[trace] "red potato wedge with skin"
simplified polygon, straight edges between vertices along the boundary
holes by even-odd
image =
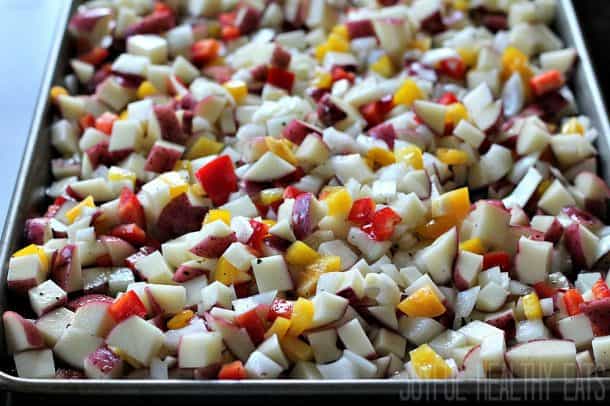
[[[323,131],[312,125],[301,120],[296,119],[292,121],[283,129],[282,134],[283,137],[298,145],[300,145],[307,135],[313,132],[321,136]]]
[[[573,223],[565,229],[564,236],[564,243],[567,250],[570,254],[572,261],[574,267],[579,270],[590,269],[597,255],[597,248],[599,244],[599,239],[585,227],[577,223]]]
[[[69,301],[66,307],[71,310],[75,311],[79,308],[89,303],[101,302],[102,303],[111,303],[115,300],[111,297],[106,295],[100,294],[92,294],[88,295],[81,296],[73,300]]]
[[[52,238],[53,234],[50,224],[50,219],[43,217],[27,219],[25,229],[26,240],[34,244],[41,245],[45,243]]]
[[[176,237],[192,231],[195,231],[201,228],[201,224],[209,208],[193,204],[190,199],[187,193],[183,193],[170,201],[162,210],[157,221],[157,227],[163,240],[173,237]]]
[[[216,95],[209,95],[197,103],[193,111],[196,115],[205,119],[211,124],[215,123],[220,116],[227,103],[227,101],[224,97]]]
[[[111,259],[112,265],[117,266],[123,266],[126,258],[134,254],[136,250],[133,246],[126,241],[121,239],[121,238],[109,236],[101,236],[100,240],[106,248]]]
[[[184,152],[184,148],[176,144],[157,140],[151,149],[148,155],[144,169],[151,172],[161,173],[171,171],[182,156]]]
[[[193,247],[190,251],[194,254],[201,257],[212,258],[216,258],[221,256],[224,252],[232,243],[237,241],[234,231],[228,235],[221,237],[210,235],[205,238],[200,242]]]
[[[160,137],[161,138],[170,142],[178,144],[184,144],[188,136],[182,131],[182,128],[174,110],[171,105],[158,105],[153,108],[153,113],[150,118],[149,127],[158,129]]]
[[[120,377],[123,373],[124,364],[121,358],[107,347],[100,347],[90,354],[87,357],[84,362],[84,370],[87,377],[93,379],[103,379],[116,378]]]
[[[190,261],[179,266],[174,273],[173,280],[178,283],[183,283],[200,276],[205,275],[209,275],[211,270],[203,268],[198,267],[197,261]]]
[[[81,266],[78,255],[78,247],[72,244],[68,244],[56,252],[53,258],[53,263],[51,273],[51,278],[64,290],[69,293],[77,291],[82,288],[82,275]]]
[[[596,299],[589,302],[583,303],[580,305],[580,309],[590,320],[593,328],[594,336],[601,336],[610,335],[610,298],[603,298],[601,299]]]
[[[16,312],[11,311],[7,311],[2,315],[4,327],[6,343],[10,354],[28,350],[42,348],[44,345],[44,340],[40,332],[34,323],[30,320],[24,318]]]
[[[460,251],[456,260],[453,272],[453,281],[456,288],[461,291],[469,289],[476,285],[480,271],[482,270],[483,258],[481,255],[476,254],[466,251]]]
[[[157,34],[162,33],[174,27],[176,23],[174,14],[169,12],[154,12],[128,27],[125,32],[125,36],[127,37],[140,34]]]
[[[218,331],[222,336],[223,340],[227,346],[236,357],[244,362],[247,361],[249,356],[255,349],[255,347],[245,328],[241,328],[222,319],[217,317],[215,317],[208,313],[205,313],[205,318],[208,324],[214,331]]]
[[[514,312],[511,308],[507,310],[498,312],[493,314],[486,317],[485,322],[491,325],[504,331],[506,339],[509,340],[513,339],[515,337],[516,329],[516,322]]]

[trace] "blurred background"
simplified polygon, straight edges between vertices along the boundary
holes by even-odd
[[[58,18],[69,2],[65,0],[0,0],[0,39],[0,54],[2,58],[0,65],[0,122],[2,126],[0,130],[0,225],[2,228],[17,175],[44,73],[46,70],[48,55],[54,38],[63,27],[58,27]],[[605,94],[607,105],[610,93],[610,78],[603,69],[610,65],[610,54],[607,43],[608,34],[610,34],[610,0],[573,0],[589,50],[593,59],[599,81]]]

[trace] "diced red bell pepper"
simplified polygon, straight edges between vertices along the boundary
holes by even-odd
[[[401,222],[401,218],[394,210],[389,207],[386,207],[379,210],[374,213],[371,222],[362,226],[363,231],[367,232],[372,238],[378,241],[384,241],[389,239],[393,234],[395,226]]]
[[[241,327],[245,328],[255,345],[260,344],[264,339],[265,331],[265,327],[264,323],[259,314],[256,308],[254,308],[235,317],[235,322]]]
[[[237,11],[232,11],[234,12],[228,12],[220,13],[218,17],[219,24],[222,26],[234,25],[235,23]]]
[[[283,196],[284,199],[295,198],[299,195],[305,192],[293,186],[288,186],[284,189]]]
[[[218,374],[218,379],[225,380],[239,380],[247,378],[247,374],[245,369],[241,361],[237,360],[228,364],[223,365]]]
[[[235,173],[234,165],[229,156],[222,155],[207,163],[196,172],[195,176],[207,194],[215,205],[221,205],[227,202],[230,194],[237,190],[237,177]]]
[[[95,118],[92,114],[88,113],[80,118],[79,121],[79,125],[81,129],[83,132],[88,128],[93,127],[95,127]]]
[[[79,55],[78,59],[82,61],[90,64],[96,66],[100,64],[108,57],[109,53],[107,49],[100,47],[95,47],[86,53]]]
[[[496,266],[500,266],[501,270],[505,272],[509,271],[511,267],[511,259],[508,253],[503,251],[495,251],[484,254],[483,259],[483,269],[485,270]]]
[[[293,72],[285,70],[275,66],[270,66],[267,71],[267,83],[279,88],[283,89],[289,92],[291,91],[295,80],[295,75]]]
[[[161,2],[157,2],[154,6],[153,13],[167,13],[174,14],[174,10],[169,6],[168,5]]]
[[[253,229],[253,232],[248,241],[248,245],[252,248],[258,251],[262,249],[263,242],[265,237],[268,233],[269,226],[266,224],[252,219],[248,221]]]
[[[372,102],[360,107],[360,112],[363,117],[367,122],[369,127],[373,127],[379,124],[384,121],[386,115],[391,111],[394,106],[392,96],[384,97],[379,100]]]
[[[359,225],[363,225],[368,223],[372,220],[373,214],[375,210],[375,203],[372,198],[366,197],[368,198],[362,198],[354,201],[350,211],[348,215],[348,220]]]
[[[240,37],[241,35],[239,28],[235,26],[231,25],[226,25],[228,26],[223,26],[221,29],[221,36],[224,41],[229,41],[234,40]]]
[[[111,235],[122,239],[132,244],[137,245],[142,245],[146,243],[146,232],[136,224],[132,223],[130,224],[122,224],[115,227],[111,230]]]
[[[146,225],[146,220],[143,208],[137,197],[130,188],[125,187],[122,191],[119,200],[118,215],[119,219],[122,224],[130,224],[132,223],[137,225],[143,229]]]
[[[599,299],[606,298],[610,297],[610,290],[607,284],[604,280],[600,278],[600,279],[595,282],[591,289],[594,297],[595,299]]]
[[[452,92],[446,92],[438,99],[438,103],[441,104],[446,105],[450,105],[459,102],[459,101],[456,95]]]
[[[272,322],[278,317],[287,318],[285,319],[290,319],[292,314],[293,304],[285,299],[277,298],[271,304],[269,312],[267,316],[268,321]]]
[[[565,83],[565,79],[563,75],[560,71],[556,70],[551,70],[530,78],[530,85],[533,91],[536,96],[540,96],[555,90],[559,89]]]
[[[213,60],[218,56],[220,49],[220,44],[217,40],[211,39],[203,39],[194,43],[191,47],[191,58],[194,64],[198,66],[201,66]]]
[[[438,66],[438,70],[443,74],[453,79],[458,80],[462,80],[465,76],[467,69],[465,64],[461,58],[451,57],[440,61]]]
[[[537,295],[541,298],[548,298],[552,297],[556,294],[558,290],[556,288],[549,284],[545,282],[538,282],[533,285],[535,291]]]
[[[347,71],[343,68],[339,66],[336,66],[331,69],[331,78],[333,82],[335,82],[339,80],[346,79],[352,84],[355,80],[355,74],[352,72]]]
[[[100,131],[108,135],[111,135],[114,122],[119,118],[116,114],[109,112],[105,112],[95,120],[95,128]]]
[[[564,302],[567,311],[570,316],[573,316],[581,312],[580,308],[580,304],[585,302],[580,292],[576,289],[570,289],[566,291],[563,297]]]
[[[109,306],[108,311],[113,320],[117,323],[135,315],[135,316],[144,317],[147,315],[146,307],[136,293],[130,290],[124,293]]]

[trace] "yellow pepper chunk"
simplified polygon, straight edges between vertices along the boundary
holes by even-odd
[[[137,98],[140,99],[144,99],[144,98],[152,96],[158,93],[158,91],[153,84],[149,81],[143,81],[140,85],[137,90]]]
[[[333,216],[337,216],[346,217],[349,213],[353,202],[350,193],[343,187],[331,193],[323,200],[326,202],[328,209],[328,215]]]
[[[522,297],[522,301],[525,317],[529,320],[538,320],[543,318],[543,314],[539,299],[536,293],[534,292],[529,294]]]
[[[561,133],[564,134],[575,134],[582,135],[585,133],[585,129],[583,125],[577,118],[573,117],[566,121],[563,125],[561,129]]]
[[[41,268],[45,271],[49,269],[49,259],[43,247],[39,246],[35,244],[31,244],[15,252],[11,257],[18,257],[32,255],[38,255],[39,261],[41,265]]]
[[[445,307],[435,292],[428,286],[424,286],[416,291],[398,304],[398,309],[410,317],[436,317],[445,313],[446,309]]]
[[[469,196],[469,192],[467,187],[463,187],[445,193],[433,200],[431,209],[433,217],[449,216],[459,221],[466,217],[470,211],[471,207]]]
[[[177,172],[167,172],[160,176],[161,180],[166,183],[169,187],[170,198],[176,197],[188,191],[189,189],[189,185],[186,181],[186,179]]]
[[[315,56],[318,61],[322,61],[324,58],[326,54],[330,49],[328,43],[322,43],[316,47],[314,52]]]
[[[231,285],[239,274],[239,270],[235,267],[227,260],[224,257],[220,257],[217,263],[214,276],[215,280],[227,286]]]
[[[464,151],[458,149],[442,148],[437,148],[436,154],[440,161],[448,165],[460,165],[464,164],[468,162],[468,154]]]
[[[422,238],[427,240],[431,240],[435,239],[456,225],[457,222],[454,216],[448,215],[440,216],[432,219],[427,223],[417,227],[416,231]]]
[[[345,52],[349,51],[350,46],[348,41],[347,34],[332,32],[327,39],[327,43],[330,51],[339,52]]]
[[[234,99],[236,103],[240,104],[244,101],[248,94],[248,89],[245,82],[238,80],[229,80],[223,84],[223,87],[231,94]]]
[[[423,93],[417,84],[413,79],[407,79],[399,88],[395,93],[393,97],[393,101],[395,105],[402,104],[408,106],[412,105],[414,101],[425,98]]]
[[[59,86],[53,86],[50,91],[50,96],[53,101],[56,101],[59,96],[62,95],[68,95],[68,94],[67,90],[63,87]]]
[[[286,335],[290,326],[290,320],[282,317],[277,317],[269,328],[265,334],[265,338],[268,338],[276,334],[281,341]]]
[[[179,329],[185,327],[194,316],[194,312],[191,310],[184,310],[178,313],[169,320],[167,322],[167,328],[171,330]]]
[[[266,189],[261,191],[259,195],[262,204],[266,205],[270,205],[282,199],[283,197],[283,192],[284,192],[283,188],[272,188]]]
[[[528,57],[521,51],[517,47],[509,46],[504,50],[502,57],[502,67],[503,65],[502,78],[505,80],[509,78],[516,72],[520,74],[523,79],[528,79],[533,74],[528,64]]]
[[[378,147],[372,147],[367,153],[366,157],[372,161],[380,166],[386,166],[395,163],[396,159],[395,155],[390,151],[386,149]]]
[[[549,179],[546,179],[541,182],[536,191],[536,194],[539,196],[543,195],[544,193],[551,184],[553,182]]]
[[[173,170],[176,171],[184,170],[190,173],[191,169],[191,161],[187,160],[178,160],[174,166]]]
[[[282,159],[294,165],[297,165],[297,160],[292,150],[292,143],[288,140],[284,138],[280,139],[268,136],[269,137],[265,137],[265,143],[268,149],[276,155]]]
[[[283,351],[290,361],[294,362],[303,361],[308,361],[313,359],[313,351],[310,345],[306,343],[302,340],[296,337],[292,336],[286,336],[281,339],[280,344]]]
[[[136,179],[136,174],[129,170],[120,167],[112,166],[108,171],[107,177],[109,181],[118,181],[127,180],[131,182],[135,185]]]
[[[393,64],[391,60],[387,55],[383,55],[376,61],[370,66],[371,70],[384,77],[388,78],[394,75],[394,68]]]
[[[424,379],[442,379],[451,377],[453,371],[443,358],[439,355],[427,344],[423,344],[409,353],[413,368],[418,377]]]
[[[469,67],[475,66],[477,63],[478,57],[478,53],[476,49],[469,47],[460,47],[456,49],[456,50],[459,55],[466,65]]]
[[[334,34],[343,39],[347,41],[351,40],[350,39],[348,30],[346,25],[342,24],[337,24],[339,25],[334,26],[331,31],[331,34]]]
[[[469,7],[469,0],[454,0],[453,2],[453,6],[456,10],[463,11],[468,11]]]
[[[272,219],[263,219],[262,222],[270,228],[277,224],[277,221]]]
[[[411,48],[416,49],[422,52],[426,52],[427,51],[431,48],[432,42],[430,37],[426,35],[419,35],[422,33],[418,33],[418,36],[413,40],[411,44],[410,43]]]
[[[451,123],[456,126],[461,120],[468,120],[468,112],[465,106],[461,103],[453,103],[447,107],[447,112],[445,118],[445,123]]]
[[[123,120],[127,120],[129,116],[127,110],[123,110],[120,114],[118,120],[122,121]]]
[[[330,73],[323,71],[317,71],[314,78],[313,84],[316,88],[325,89],[330,88],[332,84],[332,77]]]
[[[418,170],[423,168],[423,159],[422,150],[415,145],[411,145],[401,149],[395,153],[397,160],[405,163],[413,168]]]
[[[477,254],[481,255],[485,253],[486,249],[481,239],[477,237],[478,238],[473,238],[460,243],[460,247],[459,245],[460,250],[467,251]]]
[[[294,303],[291,318],[291,323],[289,328],[288,335],[294,336],[298,336],[306,330],[311,327],[314,313],[314,308],[313,303],[309,300],[302,298],[300,298]]]
[[[204,219],[204,224],[212,223],[213,222],[219,220],[223,221],[226,225],[230,225],[231,221],[231,213],[229,210],[219,209],[210,209]]]
[[[297,295],[304,297],[309,297],[315,294],[317,282],[321,274],[328,272],[337,272],[341,270],[341,259],[337,256],[325,256],[306,266],[306,268],[299,272],[297,279]]]
[[[89,196],[72,208],[67,211],[65,215],[69,222],[69,223],[73,223],[81,214],[83,208],[86,207],[95,208],[94,198],[90,195]]]
[[[286,260],[289,264],[296,265],[301,265],[303,266],[312,264],[320,258],[319,254],[305,243],[301,241],[295,241],[287,250],[285,256]]]
[[[188,149],[185,154],[185,159],[189,160],[193,160],[199,158],[211,155],[217,154],[221,151],[224,146],[225,145],[221,143],[204,136],[200,136]]]

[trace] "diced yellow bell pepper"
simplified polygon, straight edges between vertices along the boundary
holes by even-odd
[[[43,247],[39,246],[35,244],[31,244],[15,252],[11,257],[18,257],[32,255],[38,255],[39,260],[42,269],[46,272],[49,268],[49,259]]]
[[[459,55],[464,62],[468,67],[472,67],[476,65],[477,63],[478,58],[478,54],[477,50],[471,47],[460,47],[456,49],[456,50]]]
[[[220,152],[225,145],[221,143],[204,136],[200,136],[188,149],[185,154],[185,159],[192,160],[203,157],[216,154]]]
[[[265,334],[265,338],[268,338],[276,334],[281,341],[286,335],[290,326],[290,320],[282,317],[277,317],[269,328]]]
[[[178,160],[174,166],[173,171],[177,171],[184,170],[190,173],[191,169],[191,161],[187,160]]]
[[[318,258],[318,260],[312,263],[299,272],[297,278],[297,294],[302,297],[310,297],[314,295],[319,277],[322,273],[331,272],[337,272],[341,270],[341,259],[337,256],[326,256]]]
[[[311,327],[314,313],[314,306],[312,301],[303,298],[300,298],[294,303],[293,307],[290,326],[288,331],[288,335],[297,336],[301,334],[306,330]]]
[[[167,321],[167,329],[172,330],[179,329],[185,327],[194,316],[194,312],[191,310],[184,310],[174,315],[171,319]]]
[[[229,80],[223,84],[223,87],[231,94],[234,99],[236,103],[240,104],[244,101],[248,94],[248,89],[245,82],[238,80]]]
[[[533,74],[528,64],[528,57],[521,51],[517,47],[509,46],[504,51],[502,57],[502,64],[503,68],[502,77],[505,81],[516,72],[520,74],[522,78],[527,80],[529,84],[529,77]]]
[[[532,291],[532,293],[526,295],[522,297],[523,310],[526,318],[529,320],[538,320],[543,318],[543,314],[539,299],[536,293]]]
[[[345,35],[332,32],[328,37],[327,42],[330,51],[339,52],[345,52],[349,51],[349,47],[350,47],[348,39]]]
[[[348,30],[346,25],[342,24],[338,24],[333,27],[330,34],[334,34],[343,39],[347,41],[351,40],[350,39]]]
[[[90,195],[83,200],[71,209],[67,211],[65,215],[71,225],[81,214],[83,208],[86,207],[95,208],[94,198]]]
[[[422,52],[426,52],[427,51],[431,48],[432,42],[430,37],[426,35],[421,35],[417,34],[419,35],[414,39],[410,45],[411,48],[416,49]]]
[[[270,228],[277,224],[277,221],[272,219],[263,219],[262,222]]]
[[[142,99],[152,96],[158,93],[158,91],[153,84],[149,81],[143,81],[140,85],[137,90],[137,98]]]
[[[411,362],[414,370],[418,377],[422,379],[445,379],[451,377],[452,373],[452,369],[443,358],[439,355],[427,344],[423,344],[409,353]]]
[[[386,149],[378,147],[372,147],[367,153],[367,158],[371,160],[376,164],[380,166],[386,166],[395,163],[396,159],[395,155],[390,151]]]
[[[326,42],[321,44],[316,47],[314,52],[315,56],[318,61],[322,61],[324,58],[326,54],[330,49],[328,43],[327,44]]]
[[[445,307],[435,292],[428,286],[424,286],[413,293],[398,304],[398,309],[410,317],[431,317],[429,318],[437,317],[445,313],[446,309]]]
[[[127,110],[123,110],[120,114],[118,120],[127,120],[129,117],[128,112]]]
[[[286,261],[290,264],[295,265],[300,265],[304,266],[309,265],[313,263],[320,258],[319,254],[305,243],[301,241],[296,241],[290,245],[285,254]]]
[[[397,160],[405,163],[413,168],[418,170],[423,168],[423,157],[421,149],[414,145],[411,145],[401,149],[395,153]]]
[[[468,120],[468,112],[466,108],[463,104],[458,102],[459,103],[454,103],[448,106],[446,111],[445,122],[450,123],[456,126],[461,120]]]
[[[227,260],[221,256],[218,261],[216,267],[213,279],[229,287],[234,281],[239,272],[239,270],[235,267]]]
[[[378,74],[383,77],[388,78],[394,75],[394,68],[393,64],[391,60],[387,55],[382,55],[378,60],[371,64],[370,69]]]
[[[207,20],[205,26],[207,29],[207,37],[214,38],[218,38],[220,37],[222,28],[219,22],[211,19],[208,22]]]
[[[50,94],[51,100],[56,101],[60,95],[68,95],[68,91],[63,87],[59,86],[53,86],[50,91]]]
[[[333,216],[337,216],[346,217],[349,213],[353,202],[350,193],[344,188],[342,187],[330,193],[325,197],[324,202],[326,203],[328,210],[328,215]]]
[[[294,362],[303,361],[308,361],[313,359],[313,351],[310,345],[306,343],[302,340],[296,337],[292,336],[286,336],[281,339],[280,344],[283,351],[290,361]]]
[[[394,94],[393,99],[394,104],[398,105],[400,104],[408,106],[412,105],[414,101],[425,98],[423,93],[417,84],[413,79],[407,79],[398,89]]]
[[[194,183],[196,184],[191,184],[189,187],[190,192],[197,196],[205,196],[206,194],[205,190],[203,188],[199,183]]]
[[[440,216],[432,219],[426,223],[417,227],[416,231],[423,239],[427,240],[431,240],[435,239],[456,225],[457,221],[455,217],[450,215]]]
[[[582,135],[585,133],[585,129],[582,123],[575,117],[573,117],[566,121],[563,125],[561,129],[561,133],[564,134],[575,134]]]
[[[468,154],[464,151],[458,149],[444,148],[439,148],[436,150],[436,154],[440,161],[448,165],[460,165],[464,164],[468,162]]]
[[[477,237],[478,238],[473,238],[460,243],[460,247],[459,245],[460,250],[467,251],[477,254],[481,255],[485,253],[486,249],[481,239]]]
[[[322,256],[315,262],[308,266],[309,269],[314,270],[320,273],[333,272],[337,272],[341,270],[341,258],[338,256]]]
[[[292,150],[292,143],[288,140],[284,138],[278,139],[273,137],[267,136],[265,139],[265,143],[269,151],[273,152],[276,155],[282,159],[294,165],[297,165],[297,160]]]
[[[536,190],[536,195],[541,196],[542,196],[549,186],[550,186],[552,182],[550,179],[546,179],[542,181]]]
[[[454,0],[453,2],[453,6],[456,10],[463,11],[468,11],[469,7],[469,0]]]
[[[259,195],[262,204],[266,205],[270,205],[278,201],[282,200],[284,191],[283,188],[270,188],[261,191]]]
[[[168,172],[161,175],[159,178],[169,186],[170,199],[176,197],[188,191],[189,189],[189,184],[187,183],[185,178],[181,176],[178,172]]]
[[[323,71],[317,71],[314,77],[313,85],[317,88],[323,89],[327,89],[331,87],[332,85],[332,77],[330,73]]]
[[[431,207],[432,217],[449,216],[459,221],[460,221],[467,216],[471,209],[471,203],[469,197],[469,192],[467,186],[444,193],[437,198],[433,199]]]
[[[112,166],[108,171],[107,177],[109,181],[118,181],[127,180],[131,182],[135,185],[136,179],[136,174],[129,170],[120,167]]]
[[[204,224],[212,223],[213,222],[219,220],[223,221],[226,225],[230,225],[231,221],[231,213],[229,210],[219,209],[210,209],[204,219]]]

